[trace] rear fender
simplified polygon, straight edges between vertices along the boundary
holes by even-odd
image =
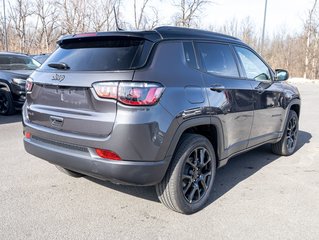
[[[296,99],[298,98],[291,100],[291,101],[288,105],[286,109],[285,114],[283,118],[283,120],[280,128],[280,132],[283,133],[285,129],[286,124],[288,120],[289,112],[291,109],[293,105],[299,105],[300,107],[301,103],[300,99]],[[280,137],[281,139],[281,136]]]
[[[174,155],[175,150],[178,146],[179,140],[180,142],[181,137],[186,130],[193,127],[204,125],[213,125],[217,130],[217,138],[219,138],[214,140],[218,142],[217,146],[219,146],[215,150],[217,154],[217,159],[219,160],[222,155],[224,147],[223,131],[221,121],[216,117],[204,116],[206,117],[194,118],[185,121],[181,124],[180,124],[173,137],[167,152],[166,155],[165,159],[170,158]],[[217,165],[219,165],[218,162]]]

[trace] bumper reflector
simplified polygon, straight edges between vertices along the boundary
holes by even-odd
[[[95,149],[98,156],[102,158],[113,160],[121,160],[121,158],[115,153],[109,150],[99,149]]]
[[[29,132],[25,132],[25,137],[28,139],[32,138],[31,137],[31,133]]]

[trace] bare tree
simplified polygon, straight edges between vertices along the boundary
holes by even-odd
[[[152,29],[158,24],[159,20],[158,16],[158,12],[156,8],[150,5],[152,1],[148,0],[143,0],[143,2],[139,5],[136,0],[134,0],[134,6],[133,4],[134,14],[134,28],[138,30],[141,29]],[[150,15],[150,11],[152,12]]]
[[[308,15],[305,25],[306,44],[305,51],[304,70],[304,75],[303,73],[304,78],[307,78],[309,73],[309,65],[311,57],[311,46],[313,43],[313,39],[316,34],[317,27],[315,21],[316,10],[317,4],[317,0],[315,0],[313,6],[309,12]]]
[[[174,4],[178,9],[178,12],[176,13],[175,20],[175,25],[178,26],[186,27],[190,27],[195,25],[195,21],[199,19],[199,14],[205,5],[209,4],[211,2],[208,0],[181,0],[179,1],[175,1]]]
[[[61,15],[59,21],[60,19],[60,25],[62,30],[62,34],[73,34],[79,32],[83,32],[87,30],[86,12],[87,10],[87,0],[64,0],[56,3],[58,4],[60,11]]]
[[[219,30],[221,32],[232,36],[239,37],[239,31],[238,20],[236,18],[232,18],[230,21],[226,21],[224,25],[223,24]]]
[[[121,4],[121,0],[105,0],[103,1],[91,0],[88,5],[89,8],[88,13],[89,17],[90,15],[91,23],[92,25],[90,30],[97,31],[103,31],[103,30],[107,31],[114,30],[115,28],[115,21],[113,9],[114,7],[117,14],[118,16],[119,14],[119,9]]]
[[[36,0],[35,4],[36,8],[35,14],[40,22],[40,26],[36,29],[38,33],[37,35],[38,39],[37,44],[40,45],[39,47],[41,51],[49,52],[53,50],[55,41],[58,37],[59,34],[57,30],[59,26],[57,21],[58,17],[58,14],[56,2],[52,0]]]
[[[5,49],[5,32],[4,30],[5,26],[4,21],[4,17],[2,16],[0,16],[0,34],[1,48]]]
[[[32,8],[31,3],[30,1],[18,0],[13,0],[9,2],[9,18],[16,36],[18,37],[19,41],[19,51],[22,52],[29,52],[29,48],[27,46],[27,30],[29,29],[27,25],[27,21],[30,16],[35,12]]]
[[[219,28],[217,28],[217,31],[225,34],[233,36],[239,38],[245,42],[246,43],[255,47],[257,46],[257,42],[255,26],[253,22],[250,17],[247,17],[239,21],[235,18],[234,18],[227,22]]]
[[[132,22],[123,22],[124,17],[127,13],[122,9],[123,5],[122,0],[9,0],[7,10],[7,20],[8,44],[10,50],[31,53],[51,52],[55,47],[55,43],[60,35],[88,31],[106,31],[115,30],[115,23],[113,9],[114,5],[121,27],[137,29],[151,29],[160,23],[155,0],[137,0],[131,1],[133,7],[128,11],[132,11],[134,17]],[[288,34],[284,27],[273,36],[267,38],[263,54],[267,61],[275,68],[284,68],[288,70],[291,76],[313,78],[319,78],[319,16],[317,0],[313,0],[313,4],[304,20],[304,28],[302,33]],[[257,49],[260,38],[253,21],[249,18],[239,20],[234,18],[220,26],[210,26],[209,29],[235,36]],[[174,21],[176,25],[187,27],[196,26],[203,17],[200,13],[210,1],[206,0],[171,0],[176,9]],[[0,47],[4,48],[4,30],[3,17],[0,16]]]
[[[245,17],[240,23],[239,32],[238,37],[244,41],[246,43],[254,48],[258,49],[257,48],[258,40],[257,42],[255,26],[253,22],[250,17]]]
[[[140,28],[142,21],[143,16],[144,18],[144,14],[145,8],[146,6],[149,1],[150,0],[143,0],[142,6],[141,6],[139,14],[137,12],[136,0],[134,0],[134,19],[135,29],[140,29]]]

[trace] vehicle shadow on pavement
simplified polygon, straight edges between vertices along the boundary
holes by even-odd
[[[312,138],[312,134],[301,130],[299,130],[298,136],[298,140],[296,148],[296,151],[299,151],[306,143],[310,143],[310,139]]]
[[[116,184],[106,181],[104,181],[89,177],[84,177],[87,179],[101,185],[114,190],[140,198],[147,200],[156,202],[160,202],[159,201],[157,197],[156,191],[154,186],[150,186],[146,187],[142,186],[138,186],[120,185]]]
[[[17,122],[21,122],[22,120],[22,116],[20,111],[18,112],[14,115],[6,116],[0,115],[0,125],[3,124],[13,123]]]
[[[276,155],[271,152],[271,147],[269,143],[246,153],[237,156],[229,160],[228,164],[224,167],[218,170],[216,176],[214,184],[214,189],[207,203],[206,207],[225,194],[242,181],[248,178],[254,174],[262,168],[267,165],[279,158],[280,156]],[[127,194],[140,198],[142,198],[150,201],[159,202],[156,194],[155,187],[142,187],[119,185],[114,184],[110,182],[103,181],[89,177],[85,178],[89,180],[106,187]],[[297,152],[301,148],[306,144],[309,143],[312,136],[310,133],[303,131],[299,131],[299,136],[297,148]]]
[[[208,201],[206,206],[214,202],[241,182],[248,178],[254,174],[267,165],[271,163],[281,156],[276,155],[271,152],[271,148],[270,144],[268,144],[232,158],[228,161],[227,165],[219,169],[218,170],[216,176],[215,175],[214,189]]]
[[[210,197],[206,206],[207,206],[215,201],[241,182],[254,174],[267,165],[281,157],[272,153],[270,144],[266,144],[253,150],[237,156],[230,159],[226,166],[218,170],[215,179],[214,186],[214,190]],[[297,147],[296,152],[306,144],[309,143],[312,136],[310,133],[303,131],[299,131]]]

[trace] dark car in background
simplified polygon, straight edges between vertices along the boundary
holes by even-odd
[[[59,47],[42,66],[33,73],[27,81],[27,99],[23,107],[24,145],[27,152],[57,165],[60,170],[72,176],[88,175],[100,179],[122,184],[145,185],[155,185],[159,200],[172,210],[188,214],[196,212],[205,206],[213,190],[213,185],[216,169],[224,166],[231,157],[267,143],[272,144],[273,153],[286,156],[293,154],[296,149],[301,100],[298,90],[284,81],[288,78],[288,72],[280,69],[273,71],[265,61],[249,46],[236,38],[212,32],[172,27],[161,27],[150,31],[125,31],[82,34],[66,36],[58,41]]]
[[[23,104],[25,100],[25,86],[26,80],[33,71],[38,68],[41,64],[30,56],[24,54],[7,52],[0,52],[0,115],[9,115],[14,113],[17,109],[21,109]]]
[[[29,55],[41,64],[43,64],[46,59],[51,55],[49,54],[48,54],[42,53],[44,54],[33,55]]]

